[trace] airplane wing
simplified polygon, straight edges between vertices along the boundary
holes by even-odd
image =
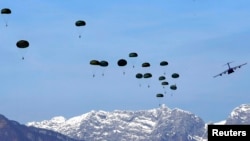
[[[214,78],[218,76],[222,76],[222,75],[227,73],[228,70],[226,70],[222,72],[212,77],[214,77]]]
[[[234,70],[241,67],[242,66],[248,64],[246,63],[233,67]]]

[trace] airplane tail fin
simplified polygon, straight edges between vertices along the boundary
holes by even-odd
[[[228,65],[234,62],[232,61],[230,62],[228,62],[222,66]]]
[[[230,64],[234,61],[230,61],[232,62],[228,62],[222,66],[228,65],[227,66],[229,67],[227,68],[230,68]]]

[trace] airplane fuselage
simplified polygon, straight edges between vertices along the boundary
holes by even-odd
[[[234,72],[234,69],[233,68],[229,68],[227,72],[229,73],[227,74],[230,74]]]
[[[228,69],[227,73],[230,74],[234,72],[234,69],[230,67],[230,64],[229,66],[230,63],[227,63],[228,67]]]

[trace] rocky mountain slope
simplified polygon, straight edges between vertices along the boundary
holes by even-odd
[[[81,141],[79,140],[73,139],[62,134],[52,131],[50,131],[46,129],[41,129],[34,127],[28,127],[24,125],[22,125],[15,121],[7,119],[5,116],[1,115],[0,116],[0,140],[3,141]]]
[[[126,111],[116,110],[112,112],[100,111],[92,111],[83,115],[67,119],[63,117],[55,117],[50,120],[46,120],[39,122],[31,122],[27,123],[28,126],[32,126],[42,128],[53,130],[69,136],[73,138],[80,139],[96,141],[104,140],[115,141],[129,141],[127,140],[136,141],[148,141],[152,140],[157,141],[196,141],[200,139],[204,134],[204,130],[205,124],[203,120],[195,115],[189,112],[178,109],[170,109],[164,106],[154,109],[149,110],[135,111]]]
[[[250,124],[250,104],[243,104],[239,106],[234,109],[233,110],[226,120],[226,123],[224,124]]]
[[[87,140],[96,141],[117,141],[115,140],[124,141],[130,140],[137,141],[190,141],[205,141],[207,136],[206,125],[203,120],[190,112],[179,109],[170,109],[167,107],[163,106],[155,109],[136,111],[126,111],[116,110],[111,112],[103,111],[94,111],[78,116],[67,119],[61,116],[52,118],[51,120],[46,120],[39,122],[30,122],[26,125],[22,125],[15,121],[8,119],[2,115],[0,115],[0,139],[6,141],[79,141]],[[227,119],[221,122],[210,124],[250,124],[250,104],[242,104],[232,110]]]

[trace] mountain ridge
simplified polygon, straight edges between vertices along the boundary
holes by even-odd
[[[203,135],[204,125],[204,121],[200,118],[192,113],[178,108],[171,109],[163,105],[161,107],[153,109],[145,110],[132,111],[122,110],[115,110],[111,112],[103,111],[104,110],[95,111],[93,110],[89,112],[82,115],[67,119],[61,116],[55,117],[50,120],[46,120],[39,122],[31,122],[27,123],[27,126],[33,126],[53,130],[77,139],[92,140],[152,140],[156,141],[161,140],[176,140],[197,141],[193,138],[198,137]],[[182,128],[184,124],[186,128]],[[183,134],[178,134],[179,131]]]
[[[250,124],[250,104],[242,104],[239,106],[235,107],[225,120],[213,123],[206,123],[199,117],[189,111],[187,111],[177,108],[171,109],[163,105],[161,107],[147,110],[139,110],[135,111],[131,110],[117,110],[111,111],[97,110],[93,110],[87,113],[66,119],[64,116],[58,116],[54,117],[49,120],[45,120],[38,122],[28,122],[25,126],[13,120],[8,119],[2,115],[0,115],[0,138],[6,141],[12,141],[16,139],[16,141],[59,141],[82,141],[87,140],[110,141],[117,140],[121,141],[125,140],[142,141],[166,141],[164,140],[173,141],[207,141],[207,124]]]
[[[74,139],[60,133],[42,128],[32,127],[27,126],[19,123],[19,122],[12,120],[10,120],[4,116],[0,114],[0,137],[1,141],[67,141],[82,141],[84,140],[80,140]]]

